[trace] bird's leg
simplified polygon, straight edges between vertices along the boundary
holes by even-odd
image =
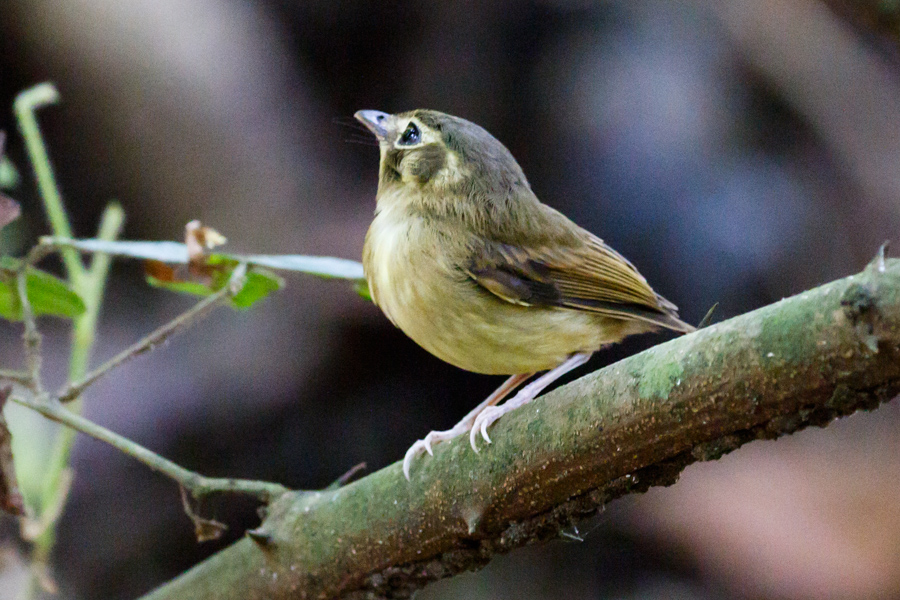
[[[431,431],[426,437],[415,442],[406,453],[403,463],[403,471],[406,478],[410,479],[409,473],[412,460],[424,450],[433,456],[432,445],[437,442],[453,438],[469,431],[478,415],[486,409],[495,405],[503,400],[518,386],[535,373],[515,374],[509,378],[495,391],[486,399],[466,415],[462,420],[449,430],[441,431]]]
[[[476,442],[479,431],[486,442],[492,443],[487,433],[487,428],[503,415],[531,401],[549,385],[564,374],[585,363],[591,357],[591,353],[579,353],[571,356],[565,361],[521,389],[516,395],[501,406],[488,406],[478,414],[470,430],[470,443],[473,449],[477,452]]]

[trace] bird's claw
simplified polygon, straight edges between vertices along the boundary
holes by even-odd
[[[494,420],[488,421],[487,420],[481,423],[480,430],[481,434],[484,439],[486,443],[491,444],[492,441],[487,432],[487,428]]]
[[[433,455],[429,438],[430,434],[424,439],[417,440],[407,451],[404,457],[402,468],[405,477],[409,482],[410,478],[410,470],[413,459],[424,450]]]
[[[460,431],[460,427],[456,427],[452,429],[444,431],[431,431],[422,439],[416,441],[407,451],[403,461],[403,473],[407,480],[410,480],[410,471],[412,462],[418,454],[425,452],[434,457],[433,445],[439,442],[451,439],[465,431]]]
[[[487,432],[488,427],[492,425],[505,412],[499,407],[493,406],[485,409],[477,416],[470,431],[470,444],[473,450],[478,454],[477,441],[479,433],[487,444],[493,443]]]

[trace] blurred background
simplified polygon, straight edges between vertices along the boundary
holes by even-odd
[[[411,2],[403,0],[281,2],[277,0],[8,0],[0,20],[0,128],[9,131],[8,154],[22,170],[22,184],[9,193],[23,204],[24,218],[3,238],[5,252],[21,253],[47,230],[10,109],[15,93],[45,80],[57,84],[63,103],[41,112],[41,123],[78,236],[92,237],[104,205],[115,197],[126,209],[125,239],[182,239],[184,223],[196,218],[226,234],[231,252],[320,254],[358,259],[374,207],[378,155],[343,123],[361,107],[397,112],[423,106],[478,122],[511,148],[540,198],[599,235],[634,262],[658,291],[679,305],[684,319],[696,323],[716,301],[721,320],[861,269],[900,225],[900,64],[894,2],[860,3],[880,7],[861,15],[853,3],[781,0]],[[688,467],[677,485],[613,502],[598,518],[563,533],[559,542],[513,552],[480,571],[429,586],[420,599],[705,599],[900,598],[900,407],[895,403],[775,442],[755,442],[718,461]],[[245,314],[221,309],[202,324],[94,386],[86,399],[87,416],[203,474],[275,480],[295,488],[322,488],[363,460],[371,472],[401,458],[407,447],[430,430],[449,427],[499,384],[500,379],[461,372],[426,354],[344,283],[291,275],[286,289]],[[63,599],[133,599],[228,544],[257,522],[253,503],[228,497],[204,508],[232,527],[223,541],[197,545],[174,484],[98,442],[80,437],[73,456],[74,484],[62,521],[53,570]],[[189,306],[192,300],[147,288],[137,262],[115,263],[94,358],[103,360]],[[0,600],[13,598],[22,570],[13,519],[0,516]],[[46,368],[55,385],[64,377],[67,326],[47,319]],[[593,369],[668,338],[647,334],[594,357]],[[0,365],[15,366],[21,361],[20,328],[8,325],[0,341]],[[53,430],[33,422],[30,438],[39,450]]]

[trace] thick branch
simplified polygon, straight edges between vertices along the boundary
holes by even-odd
[[[864,272],[658,346],[586,376],[501,419],[492,430],[493,444],[476,455],[463,437],[435,446],[435,457],[415,462],[411,483],[404,480],[399,462],[343,488],[300,496],[286,495],[273,504],[260,529],[146,597],[153,600],[176,598],[211,599],[366,597],[405,597],[429,581],[483,565],[494,555],[533,541],[557,536],[561,527],[593,513],[615,497],[675,482],[682,468],[695,461],[715,459],[751,440],[781,436],[811,425],[823,426],[836,417],[876,406],[900,393],[900,261],[876,262]]]

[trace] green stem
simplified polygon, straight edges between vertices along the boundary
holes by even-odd
[[[78,282],[72,282],[75,290],[85,303],[86,311],[74,321],[69,370],[69,381],[81,380],[86,373],[95,338],[96,328],[109,266],[109,254],[97,254],[93,259],[90,270],[84,273]],[[76,432],[69,428],[63,428],[57,434],[48,464],[41,501],[41,510],[65,501],[59,497],[65,490],[63,484],[65,471],[68,467]],[[124,213],[118,203],[112,203],[104,210],[98,235],[100,239],[113,240],[119,235],[124,221]],[[48,527],[35,542],[35,560],[46,561],[55,543],[55,527]],[[81,410],[81,401],[70,403],[70,412],[78,414]]]
[[[113,241],[118,237],[124,224],[125,214],[119,202],[112,202],[107,205],[102,216],[98,233],[98,239],[106,241]],[[98,296],[98,305],[103,296],[106,279],[111,262],[111,256],[107,253],[96,253],[92,259],[88,273],[95,283],[95,290]]]
[[[73,238],[69,220],[65,210],[46,147],[44,143],[36,117],[36,110],[59,102],[59,93],[51,83],[42,83],[19,94],[14,101],[14,112],[30,158],[45,211],[55,236]],[[74,249],[64,249],[61,254],[71,283],[76,286],[84,275],[84,267],[79,255]]]
[[[94,343],[97,324],[110,263],[110,256],[105,253],[96,253],[93,258],[90,269],[86,272],[80,286],[73,282],[76,291],[85,303],[86,311],[74,321],[72,351],[70,358],[69,381],[74,381],[83,377],[87,371],[91,351]],[[111,202],[104,210],[97,238],[110,242],[119,236],[124,220],[124,213],[120,205]]]

